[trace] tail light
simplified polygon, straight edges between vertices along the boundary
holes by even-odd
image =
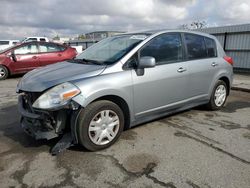
[[[234,63],[232,57],[226,56],[223,57],[224,59],[225,60],[230,64],[233,66]]]

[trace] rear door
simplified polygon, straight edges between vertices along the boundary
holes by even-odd
[[[216,73],[217,72],[219,63],[217,57],[216,43],[213,39],[199,35],[187,33],[184,34],[184,39],[186,46],[187,52],[187,56],[189,67],[190,81],[190,85],[189,90],[190,98],[204,98],[208,96],[208,92],[211,84]]]
[[[16,58],[16,62],[12,59],[11,67],[12,65],[13,70],[15,70],[15,72],[26,72],[38,67],[39,67],[38,49],[36,44],[34,43],[28,43],[30,44],[25,44],[15,49],[14,52]]]
[[[183,60],[184,55],[182,42],[180,33],[166,33],[161,35],[154,38],[139,51],[139,57],[150,56],[156,58],[156,66],[152,68],[145,68],[144,76],[138,76],[135,70],[132,70],[132,74],[134,89],[134,108],[137,119],[150,114],[159,112],[165,110],[169,108],[173,108],[182,103],[188,97],[186,92],[188,88],[188,73],[186,64]]]
[[[59,45],[52,43],[39,43],[39,48],[40,54],[39,52],[40,65],[43,66],[51,64],[57,62],[63,61],[65,58],[63,52],[64,48],[63,48]]]

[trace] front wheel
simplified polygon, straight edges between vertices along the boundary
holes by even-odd
[[[209,103],[207,104],[207,108],[211,110],[218,110],[222,108],[225,103],[227,98],[228,92],[227,86],[224,81],[220,80],[218,80],[213,90],[213,92],[210,99]]]
[[[81,110],[81,111],[78,117],[77,124],[77,132],[80,144],[84,146],[87,149],[91,151],[95,151],[103,149],[108,147],[114,143],[119,137],[124,127],[124,116],[123,112],[118,105],[110,101],[105,100],[101,100],[92,103],[85,108]]]

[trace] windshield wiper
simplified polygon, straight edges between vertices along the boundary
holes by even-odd
[[[99,62],[94,60],[82,59],[75,59],[77,58],[69,60],[68,59],[69,62],[74,63],[81,63],[90,64],[103,65]]]
[[[87,63],[93,63],[91,64],[101,65],[101,63],[100,62],[95,60],[86,59],[82,58],[84,59],[79,59]]]

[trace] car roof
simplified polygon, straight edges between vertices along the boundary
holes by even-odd
[[[212,38],[216,39],[215,38],[215,37],[209,34],[202,32],[192,30],[172,29],[159,29],[157,30],[153,30],[139,31],[124,33],[127,34],[141,34],[152,35],[156,35],[164,33],[174,32],[181,33],[187,33],[200,35]],[[123,35],[122,33],[121,35]]]

